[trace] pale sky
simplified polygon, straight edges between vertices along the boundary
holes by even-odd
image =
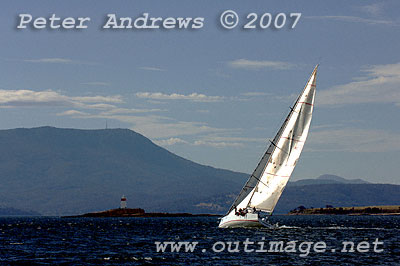
[[[288,112],[290,106],[302,89],[315,65],[320,62],[313,122],[305,148],[291,179],[313,178],[326,173],[334,174],[349,178],[361,178],[372,182],[400,184],[398,169],[400,158],[400,35],[400,1],[160,1],[2,1],[0,11],[0,115],[0,129],[46,126],[91,129],[105,128],[106,120],[109,128],[131,128],[174,153],[199,163],[247,173],[252,171]],[[151,30],[129,29],[101,29],[109,13],[122,17],[136,18],[147,12],[151,17],[204,17],[204,26],[200,29],[156,29]],[[30,14],[34,17],[50,17],[53,13],[60,17],[91,17],[87,29],[76,30],[58,29],[17,29],[18,15],[23,13]],[[294,30],[287,26],[280,29],[240,29],[248,14],[254,12],[260,15],[268,11],[272,14],[297,12],[302,14]],[[224,10],[234,10],[239,14],[239,27],[228,31],[219,25],[219,17]]]

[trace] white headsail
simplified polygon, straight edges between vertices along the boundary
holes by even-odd
[[[318,65],[317,65],[311,75],[305,87],[299,96],[283,124],[256,168],[250,177],[234,202],[228,213],[232,212],[234,208],[254,208],[257,210],[272,213],[290,177],[299,158],[308,134],[312,116],[316,85],[316,77]]]

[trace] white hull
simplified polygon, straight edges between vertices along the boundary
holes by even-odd
[[[259,213],[248,213],[244,216],[240,215],[236,215],[231,213],[231,214],[224,216],[221,220],[219,226],[219,228],[227,228],[248,227],[260,227],[265,226],[266,218],[266,216],[260,216]]]

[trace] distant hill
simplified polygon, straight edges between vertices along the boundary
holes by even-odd
[[[317,184],[315,185],[293,186],[287,186],[282,195],[280,200],[277,205],[275,211],[277,213],[287,213],[291,210],[299,206],[304,206],[308,208],[312,207],[317,208],[325,207],[327,205],[331,205],[334,207],[347,207],[385,205],[399,205],[400,201],[400,185],[382,184]]]
[[[39,127],[41,128],[0,130],[0,203],[4,206],[39,212],[45,215],[70,215],[115,208],[119,206],[120,197],[124,194],[128,200],[128,207],[139,207],[149,211],[187,212],[189,211],[218,212],[218,209],[198,207],[196,205],[210,198],[239,191],[248,175],[197,164],[176,155],[156,145],[145,137],[133,131],[126,129],[85,130]]]
[[[128,208],[142,208],[149,212],[224,213],[231,204],[248,178],[248,174],[239,173],[198,164],[178,156],[155,144],[145,137],[133,131],[125,129],[86,130],[39,127],[41,128],[0,130],[0,206],[6,214],[11,212],[31,214],[40,213],[44,215],[72,215],[118,208],[120,198],[123,194],[128,198]],[[308,207],[343,206],[392,205],[400,205],[400,185],[370,184],[360,179],[349,180],[333,175],[323,175],[316,179],[305,179],[290,183],[285,190],[276,208],[276,213],[285,213],[301,205]]]
[[[361,179],[346,179],[342,177],[335,175],[328,174],[324,174],[315,179],[304,179],[296,181],[289,182],[287,186],[297,186],[308,185],[327,184],[366,184],[370,183],[366,181]]]

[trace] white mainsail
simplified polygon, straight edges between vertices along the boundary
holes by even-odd
[[[318,64],[314,69],[304,89],[297,99],[289,114],[257,166],[229,210],[227,215],[232,214],[235,209],[247,209],[252,208],[256,210],[268,213],[272,213],[290,177],[299,158],[308,134],[312,116],[316,85],[316,77]]]

